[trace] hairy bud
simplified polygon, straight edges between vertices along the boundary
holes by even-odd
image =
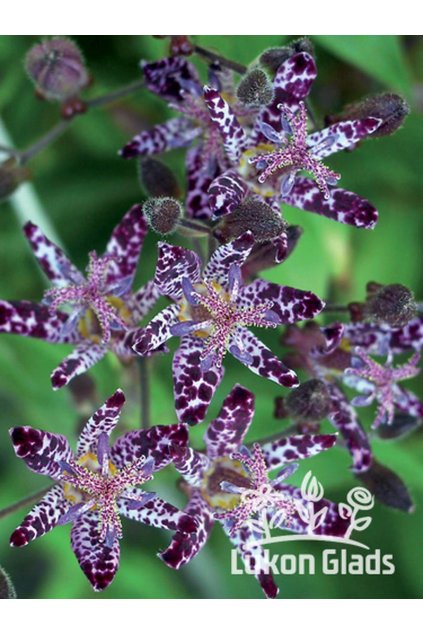
[[[380,286],[373,283],[367,286],[368,294],[364,307],[364,317],[373,321],[386,323],[392,327],[402,327],[416,316],[417,308],[413,293],[406,287],[400,284],[393,284],[385,286]]]
[[[145,202],[143,206],[143,211],[145,215],[147,222],[151,229],[162,236],[170,234],[175,231],[182,216],[182,205],[175,199],[168,197],[159,197],[157,198],[152,198]]]
[[[306,37],[302,37],[293,41],[286,46],[280,47],[273,47],[266,50],[262,53],[259,59],[259,63],[261,64],[271,72],[275,74],[280,65],[295,53],[304,52],[314,55],[314,48],[310,39]]]
[[[237,95],[240,102],[247,106],[259,107],[269,104],[272,100],[274,96],[274,92],[272,84],[265,71],[259,68],[254,68],[243,77],[237,89]]]
[[[372,137],[380,137],[392,134],[400,127],[409,113],[410,109],[406,101],[399,95],[392,93],[386,93],[367,98],[361,101],[348,105],[340,115],[332,115],[327,118],[330,124],[349,119],[360,119],[368,117],[374,117],[382,119],[383,123],[373,132]]]
[[[378,437],[384,440],[389,440],[399,438],[405,436],[414,431],[422,425],[422,419],[403,413],[396,413],[392,423],[388,425],[383,423],[374,430]]]
[[[323,381],[316,379],[312,379],[301,384],[298,388],[291,391],[285,400],[285,407],[290,416],[297,420],[304,422],[312,422],[320,420],[328,416],[331,410],[331,399],[327,387]]]
[[[236,238],[249,230],[253,235],[256,243],[261,243],[281,235],[286,230],[286,223],[281,216],[277,213],[267,204],[249,195],[249,197],[231,213],[223,217],[215,230],[215,234],[218,239],[225,241],[229,241]]]
[[[173,173],[169,167],[157,159],[147,157],[141,159],[139,173],[141,185],[149,196],[156,197],[166,197],[179,198],[181,194],[179,186]]]
[[[20,166],[15,158],[10,158],[0,164],[0,202],[3,202],[13,194],[20,184],[29,178],[29,171],[27,168]]]
[[[413,502],[407,488],[399,476],[385,466],[374,460],[370,469],[362,473],[356,474],[358,479],[370,490],[378,501],[387,506],[406,512],[413,512]]]
[[[49,100],[65,101],[70,98],[76,96],[89,82],[89,76],[81,53],[77,45],[70,39],[66,37],[53,37],[33,46],[26,55],[25,64],[26,71],[36,87],[39,94]]]

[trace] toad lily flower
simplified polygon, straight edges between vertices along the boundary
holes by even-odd
[[[279,324],[284,324],[311,318],[322,310],[324,303],[313,293],[282,286],[262,280],[243,286],[240,270],[253,248],[254,242],[251,233],[247,232],[232,242],[218,248],[213,254],[203,273],[198,256],[192,251],[164,243],[160,244],[155,281],[161,293],[175,301],[155,317],[146,327],[139,329],[134,349],[137,353],[143,355],[156,349],[172,336],[181,336],[181,346],[175,355],[173,364],[175,401],[179,420],[195,425],[203,419],[213,396],[223,376],[222,358],[228,352],[253,372],[287,387],[297,386],[298,381],[294,372],[287,367],[263,344],[248,330],[248,326],[275,327]]]
[[[156,494],[137,488],[153,477],[154,472],[166,466],[171,460],[169,446],[183,448],[187,441],[187,431],[184,425],[155,426],[147,430],[131,431],[119,437],[113,446],[109,448],[109,438],[118,421],[125,399],[122,391],[118,390],[88,421],[79,438],[76,456],[64,436],[24,426],[11,429],[10,434],[16,455],[24,460],[31,471],[48,476],[57,482],[35,506],[13,533],[10,539],[11,546],[22,547],[58,526],[72,521],[71,544],[82,570],[96,591],[104,590],[112,581],[119,567],[120,551],[119,541],[122,536],[120,515],[152,526],[185,532],[196,530],[197,526],[194,518],[161,499]]]
[[[351,404],[355,406],[367,406],[375,400],[379,403],[376,417],[373,424],[374,429],[382,424],[389,425],[393,423],[396,407],[400,412],[415,417],[423,416],[423,403],[411,392],[399,386],[398,382],[411,378],[419,374],[420,370],[417,366],[420,361],[420,354],[416,353],[404,364],[396,367],[392,367],[392,355],[389,355],[386,365],[378,363],[359,348],[355,348],[352,361],[352,367],[345,369],[345,383],[361,392],[362,396],[355,397]]]
[[[206,447],[204,453],[187,447],[177,448],[173,451],[175,466],[185,480],[185,486],[190,498],[185,511],[197,519],[197,530],[187,535],[178,530],[169,546],[160,556],[165,563],[172,568],[177,569],[191,561],[204,546],[217,519],[222,525],[223,529],[249,568],[254,570],[257,578],[266,595],[273,598],[278,594],[278,589],[271,574],[262,564],[263,550],[259,541],[264,532],[248,519],[249,513],[265,509],[269,520],[273,517],[274,525],[294,532],[307,533],[307,527],[294,507],[295,500],[301,500],[301,491],[283,482],[295,469],[296,465],[292,461],[305,459],[332,447],[336,440],[336,435],[303,435],[281,438],[255,448],[253,456],[249,456],[242,444],[254,417],[254,395],[242,386],[236,385],[227,397],[217,418],[209,425],[204,437]],[[339,516],[336,504],[323,499],[319,503],[319,509],[327,507],[324,522],[315,530],[316,534],[343,536],[349,524]],[[283,474],[272,482],[268,480],[267,471],[283,468]]]
[[[51,375],[53,388],[57,389],[68,384],[71,379],[89,369],[110,350],[122,358],[133,356],[131,335],[138,323],[149,311],[159,297],[158,289],[152,280],[133,293],[131,288],[147,228],[140,205],[133,205],[114,230],[103,257],[99,257],[95,252],[91,252],[87,278],[74,266],[60,248],[50,241],[35,224],[27,223],[23,229],[40,265],[54,287],[46,292],[43,302],[39,304],[27,301],[0,301],[0,332],[40,338],[52,343],[70,343],[76,346],[74,350]],[[69,306],[70,312],[61,311],[61,306]]]
[[[370,117],[343,121],[311,134],[307,133],[307,115],[304,101],[308,95],[317,72],[314,60],[310,54],[302,52],[294,55],[281,64],[274,78],[275,97],[272,103],[261,110],[256,119],[253,131],[244,129],[230,106],[214,87],[205,87],[205,99],[212,120],[220,130],[227,156],[231,164],[230,169],[215,178],[209,189],[211,209],[215,218],[230,213],[240,205],[248,195],[255,193],[279,202],[322,215],[342,223],[372,229],[377,221],[377,212],[371,204],[357,195],[336,186],[339,175],[323,164],[322,160],[335,152],[356,146],[357,142],[372,134],[383,122],[382,118]],[[303,171],[312,173],[314,180],[300,175]],[[251,168],[252,164],[259,170],[259,177]]]

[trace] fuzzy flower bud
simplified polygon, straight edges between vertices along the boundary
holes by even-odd
[[[148,195],[154,197],[158,197],[162,196],[175,198],[179,198],[181,194],[179,186],[173,173],[169,167],[157,159],[147,157],[140,160],[140,169],[139,173],[141,185]]]
[[[13,194],[20,184],[29,178],[29,170],[26,168],[19,165],[15,158],[10,158],[0,164],[0,203],[6,200]]]
[[[27,54],[25,61],[25,68],[40,95],[49,100],[56,100],[62,102],[77,95],[89,82],[89,76],[81,53],[77,45],[70,39],[66,37],[54,37],[33,46]]]
[[[323,419],[328,415],[331,410],[331,401],[329,392],[324,382],[317,379],[312,379],[303,383],[297,388],[291,391],[285,400],[285,406],[288,414],[295,419],[307,422],[311,422]]]
[[[240,102],[247,106],[259,107],[269,104],[272,100],[274,95],[274,91],[270,80],[265,71],[259,68],[254,68],[243,77],[237,89],[237,96]]]
[[[152,198],[145,202],[143,206],[143,211],[145,215],[147,222],[151,229],[162,236],[170,234],[175,231],[182,216],[182,205],[175,199],[168,197],[159,197],[157,198]]]
[[[383,123],[372,133],[372,137],[380,137],[392,134],[402,125],[406,117],[409,113],[410,109],[406,101],[399,95],[392,93],[386,93],[370,97],[358,102],[348,105],[341,114],[327,117],[328,124],[332,124],[345,120],[356,119],[362,119],[370,117],[374,117],[382,119]]]
[[[393,284],[385,286],[381,286],[370,284],[368,287],[368,296],[364,308],[364,317],[373,321],[386,323],[395,328],[404,326],[416,316],[417,308],[413,293],[406,287],[400,284]]]
[[[247,231],[251,231],[256,243],[261,243],[279,236],[286,230],[286,223],[281,216],[277,213],[267,204],[250,196],[245,199],[243,203],[232,212],[224,217],[216,228],[215,232],[217,237],[224,241],[229,241],[238,237]]]
[[[272,74],[276,72],[280,65],[295,53],[304,52],[314,55],[314,48],[312,42],[306,36],[292,41],[289,45],[281,47],[273,47],[266,50],[262,53],[259,59],[259,63],[269,70]]]

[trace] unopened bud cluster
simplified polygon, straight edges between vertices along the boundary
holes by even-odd
[[[250,196],[230,214],[224,217],[216,229],[216,234],[223,240],[228,241],[238,237],[247,231],[251,231],[257,244],[270,240],[279,236],[286,230],[286,223],[283,219],[280,214],[276,213],[270,206],[260,200]]]
[[[417,308],[413,293],[406,287],[400,284],[393,284],[385,286],[370,284],[368,287],[368,297],[364,307],[364,317],[373,321],[386,323],[395,328],[405,326],[409,321],[415,317]]]
[[[176,199],[169,197],[158,197],[156,198],[152,198],[144,203],[143,209],[147,222],[152,230],[163,236],[171,234],[175,231],[182,216],[182,205]]]
[[[266,105],[270,103],[274,96],[274,91],[270,80],[265,71],[260,68],[255,68],[245,74],[238,87],[237,92],[237,96],[240,102],[247,106],[258,107]]]

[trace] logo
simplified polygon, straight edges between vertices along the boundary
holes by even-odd
[[[255,553],[249,562],[247,556],[241,561],[235,548],[231,551],[231,573],[235,575],[246,574],[256,574],[261,571],[276,574],[315,574],[318,567],[325,575],[348,574],[391,575],[396,572],[392,554],[384,554],[378,549],[371,551],[370,547],[357,537],[371,525],[372,517],[367,513],[374,507],[374,496],[365,487],[355,487],[348,492],[345,502],[340,502],[337,506],[325,504],[323,486],[310,470],[302,481],[301,490],[292,497],[285,493],[280,493],[279,505],[282,509],[269,516],[266,507],[262,510],[257,518],[247,520],[244,526],[250,530],[251,538],[247,543],[248,550]],[[284,542],[309,542],[314,541],[343,545],[341,549],[324,547],[319,567],[316,556],[312,553],[292,554],[270,554],[269,545]],[[345,526],[343,536],[333,536],[325,534],[325,524],[330,522],[330,515],[336,509]],[[294,534],[278,534],[278,529],[302,531]],[[350,552],[351,548],[368,551],[364,553]]]

